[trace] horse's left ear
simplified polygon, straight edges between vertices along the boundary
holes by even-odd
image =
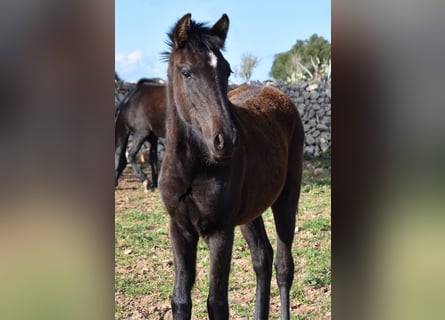
[[[228,32],[229,24],[229,20],[228,16],[224,13],[221,18],[217,21],[211,29],[212,33],[219,37],[221,40],[223,45],[224,43]]]
[[[185,15],[177,22],[177,23],[173,31],[173,40],[174,48],[177,49],[183,46],[184,44],[188,39],[188,34],[190,30],[191,24],[191,14],[189,13]]]

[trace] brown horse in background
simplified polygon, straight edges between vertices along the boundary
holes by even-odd
[[[151,188],[157,187],[158,173],[158,156],[157,152],[158,138],[165,138],[166,91],[166,86],[152,81],[148,79],[140,79],[137,84],[126,96],[116,111],[115,118],[115,186],[117,186],[119,177],[127,164],[127,158],[125,154],[130,134],[133,134],[132,139],[132,143],[128,151],[128,159],[135,173],[146,188],[148,183],[147,177],[136,161],[136,156],[142,145],[146,140],[151,144],[149,149],[151,170],[152,174]]]
[[[304,133],[298,111],[290,99],[280,91],[272,87],[243,86],[230,92],[227,97],[228,79],[232,70],[221,53],[228,32],[229,20],[225,14],[211,28],[191,20],[191,13],[180,19],[169,34],[171,51],[165,54],[168,58],[168,69],[166,133],[166,152],[160,174],[159,190],[170,216],[170,234],[174,257],[175,275],[174,288],[171,302],[174,319],[190,319],[192,310],[191,291],[195,281],[197,244],[200,236],[207,243],[210,253],[209,293],[207,303],[209,319],[229,319],[228,285],[235,225],[241,225],[241,231],[249,246],[257,281],[255,319],[268,319],[273,257],[273,250],[267,236],[261,214],[271,205],[276,226],[277,238],[275,265],[281,302],[281,319],[289,319],[289,294],[294,275],[292,248],[301,183]]]

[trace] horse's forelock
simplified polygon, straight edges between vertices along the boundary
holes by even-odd
[[[192,20],[188,34],[188,38],[184,45],[186,47],[194,51],[199,51],[204,50],[208,51],[219,50],[224,50],[224,40],[220,37],[212,32],[212,30],[207,23],[198,23]],[[174,48],[174,31],[175,27],[174,25],[170,32],[168,32],[168,39],[166,40],[166,44],[169,50],[161,53],[164,61],[167,62],[170,54]]]

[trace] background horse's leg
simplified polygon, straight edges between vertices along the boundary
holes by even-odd
[[[129,162],[132,166],[133,170],[140,180],[145,186],[145,183],[147,179],[147,177],[140,167],[137,163],[136,160],[136,156],[142,145],[147,137],[147,134],[143,133],[143,134],[139,133],[137,134],[133,134],[133,138],[132,143],[128,151],[128,160]]]
[[[220,231],[213,234],[206,240],[209,247],[210,255],[210,269],[209,290],[209,294],[207,302],[207,307],[209,319],[221,320],[221,319],[225,320],[229,319],[228,292],[228,285],[231,261],[234,233],[233,227],[232,230],[224,231]]]
[[[273,250],[266,233],[262,217],[261,216],[250,223],[241,226],[242,233],[248,244],[251,254],[254,270],[256,274],[257,285],[256,290],[255,320],[267,320],[269,314],[270,288],[272,272],[273,254]]]
[[[173,314],[173,318],[176,320],[187,320],[191,319],[192,304],[191,297],[191,290],[195,281],[196,271],[196,258],[198,235],[194,233],[187,237],[182,234],[182,230],[171,219],[170,224],[170,236],[174,257],[175,277],[174,288],[171,302]]]
[[[152,189],[157,188],[158,184],[158,171],[159,173],[158,164],[158,137],[151,132],[148,138],[148,140],[150,144],[150,162],[152,174],[152,180],[151,187]]]
[[[127,161],[125,153],[127,146],[129,136],[129,132],[120,131],[116,131],[115,134],[115,186],[119,185],[118,184],[118,180],[120,177],[127,164]]]

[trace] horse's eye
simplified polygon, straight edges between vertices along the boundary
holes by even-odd
[[[188,70],[184,69],[182,70],[181,71],[182,75],[186,78],[188,79],[191,78],[191,75]]]

